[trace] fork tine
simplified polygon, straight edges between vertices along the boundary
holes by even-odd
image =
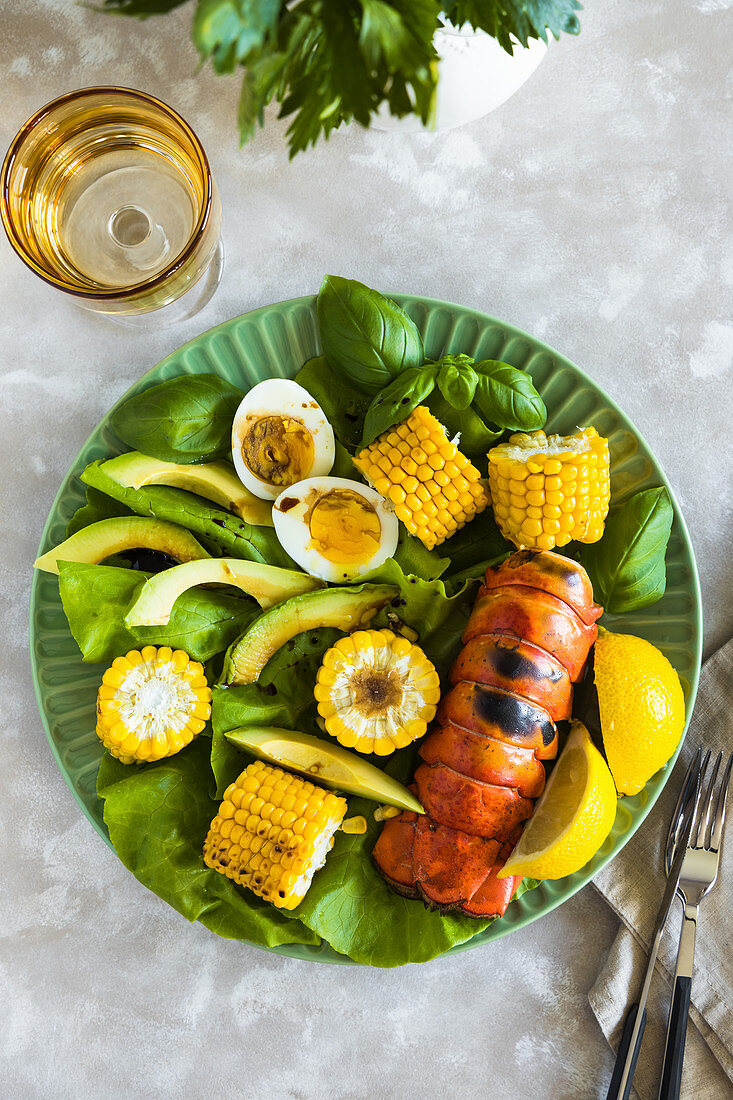
[[[726,814],[726,806],[728,791],[731,779],[731,774],[733,767],[733,753],[731,753],[723,777],[716,805],[711,838],[711,845],[712,851],[719,851]]]
[[[701,767],[696,791],[695,804],[693,814],[693,824],[688,841],[688,848],[697,847],[704,811],[705,795],[703,794],[704,782],[708,766],[712,755],[711,750],[707,750],[704,755],[703,761]]]
[[[715,759],[714,765],[706,794],[704,821],[701,826],[700,839],[700,846],[708,851],[710,847],[712,827],[714,821],[715,789],[718,775],[723,758],[723,753],[721,750]]]
[[[674,858],[675,850],[692,804],[694,812],[694,804],[697,782],[703,750],[700,745],[695,752],[688,767],[682,783],[675,808],[671,818],[667,839],[665,853],[666,870],[668,874]]]

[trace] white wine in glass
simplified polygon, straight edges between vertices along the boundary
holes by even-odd
[[[122,320],[164,310],[154,319],[167,321],[193,315],[209,300],[219,281],[222,266],[220,200],[203,147],[192,129],[174,110],[148,94],[126,88],[94,87],[72,92],[51,102],[30,119],[15,137],[6,156],[0,179],[0,214],[11,245],[27,265],[45,281],[74,297],[81,306]]]

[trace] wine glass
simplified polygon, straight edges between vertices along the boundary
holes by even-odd
[[[43,280],[72,297],[81,306],[127,324],[154,321],[176,321],[193,315],[206,304],[219,282],[223,259],[220,237],[221,204],[204,149],[194,131],[173,109],[149,94],[124,87],[89,87],[60,96],[37,112],[15,135],[0,172],[0,215],[10,243],[22,260]]]

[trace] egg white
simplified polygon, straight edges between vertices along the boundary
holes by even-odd
[[[284,416],[300,422],[312,438],[314,455],[312,465],[305,475],[310,477],[328,474],[334,462],[335,448],[333,431],[321,407],[305,389],[291,379],[273,378],[258,383],[245,395],[235,414],[232,429],[232,456],[237,475],[247,489],[261,499],[274,500],[284,489],[283,485],[275,485],[262,479],[247,466],[242,455],[242,441],[252,423],[269,416]]]
[[[390,502],[372,488],[359,482],[338,477],[322,476],[305,479],[281,492],[275,501],[272,514],[276,535],[284,550],[310,575],[334,583],[347,583],[380,565],[396,551],[399,533],[398,521]],[[335,563],[330,561],[313,545],[308,524],[308,514],[318,499],[334,489],[350,490],[365,499],[374,509],[379,520],[381,529],[378,547],[370,557],[358,563]]]

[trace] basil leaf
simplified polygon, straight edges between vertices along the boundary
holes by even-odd
[[[474,363],[474,369],[479,375],[474,401],[482,417],[502,428],[527,431],[541,428],[546,422],[547,410],[529,374],[500,361],[485,360]]]
[[[611,512],[606,522],[605,533],[600,541],[582,548],[581,561],[591,577],[595,597],[609,613],[618,614],[640,609],[656,602],[664,595],[666,584],[665,556],[673,519],[673,509],[666,488],[660,487],[639,492]]]
[[[467,408],[473,400],[479,377],[469,362],[462,365],[450,361],[441,363],[437,383],[441,393],[447,402],[456,410],[462,410]]]
[[[216,375],[202,374],[180,376],[149,388],[127,400],[112,412],[111,425],[117,435],[132,448],[162,460],[180,463],[207,462],[230,453],[232,420],[244,393]]]
[[[369,405],[369,397],[361,391],[350,385],[341,372],[332,370],[324,356],[320,356],[307,361],[295,376],[295,381],[304,387],[318,402],[331,425],[338,441],[349,450],[354,451],[360,444],[363,421]]]
[[[434,389],[437,371],[432,365],[403,371],[393,382],[382,390],[374,397],[365,417],[362,442],[362,446],[366,446],[390,427],[404,420]]]
[[[326,275],[318,295],[317,308],[321,339],[327,360],[334,369],[339,370],[355,385],[364,392],[374,394],[404,370],[422,365],[424,358],[422,340],[416,325],[398,305],[358,281]]]
[[[498,437],[502,434],[502,430],[493,430],[486,425],[473,407],[462,410],[456,410],[448,403],[439,391],[435,390],[429,397],[426,403],[431,412],[444,426],[449,438],[453,438],[456,434],[460,434],[459,448],[463,454],[475,461],[484,460],[486,453]]]

